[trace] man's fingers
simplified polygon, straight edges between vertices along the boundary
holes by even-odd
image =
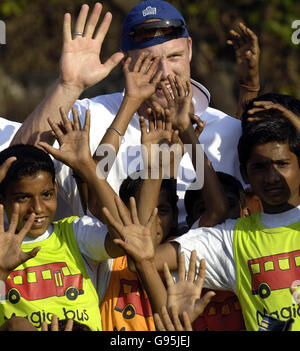
[[[119,233],[121,237],[122,237],[121,233],[120,233],[123,227],[120,223],[119,224],[111,214],[109,210],[105,207],[103,207],[102,211],[103,213],[105,218],[109,224],[111,226]]]
[[[69,42],[72,40],[71,25],[71,17],[70,13],[65,13],[64,17],[63,28],[63,41],[64,43]]]
[[[88,15],[89,7],[87,4],[83,4],[82,6],[76,22],[73,34],[73,39],[77,39],[77,35],[74,34],[76,33],[84,33],[84,31],[87,15]]]
[[[102,4],[99,3],[99,2],[95,3],[95,4],[91,14],[88,19],[87,23],[86,23],[83,36],[87,38],[92,38],[94,32],[100,16],[102,9]]]
[[[95,39],[99,41],[100,45],[101,46],[104,39],[107,33],[111,23],[112,19],[112,15],[110,12],[106,12],[102,21],[98,29],[94,38]]]
[[[134,224],[140,224],[139,221],[137,211],[135,198],[134,197],[130,197],[129,202],[130,200],[130,207],[131,217]]]

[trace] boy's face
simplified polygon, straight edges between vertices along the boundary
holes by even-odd
[[[14,205],[17,201],[19,205],[19,218],[17,230],[20,231],[32,212],[36,213],[36,218],[32,226],[30,231],[27,235],[33,238],[35,238],[43,234],[51,223],[55,213],[57,205],[57,184],[52,182],[52,178],[50,172],[40,171],[33,176],[25,176],[15,182],[10,183],[8,187],[5,190],[5,195],[1,199],[5,209],[8,218],[10,221],[13,211]]]
[[[246,170],[245,181],[251,184],[253,192],[261,199],[265,213],[279,213],[290,209],[300,204],[299,192],[300,182],[300,171],[297,156],[290,151],[288,142],[281,143],[277,142],[270,142],[262,145],[258,145],[254,148],[246,166]]]

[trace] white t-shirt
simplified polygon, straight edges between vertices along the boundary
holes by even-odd
[[[223,290],[233,290],[236,294],[236,275],[234,258],[233,239],[233,235],[234,229],[237,219],[228,219],[223,223],[214,227],[205,227],[193,229],[172,241],[179,243],[178,253],[183,251],[185,255],[185,260],[186,268],[188,271],[190,255],[194,249],[197,253],[197,267],[199,267],[200,260],[204,258],[206,262],[206,277],[204,286],[210,289]],[[300,205],[288,211],[276,214],[272,214],[260,213],[260,217],[261,221],[265,227],[272,228],[287,226],[300,220]]]
[[[198,82],[194,82],[193,86],[194,92],[193,100],[195,108],[195,114],[201,117],[206,123],[203,133],[200,136],[200,143],[204,145],[204,151],[214,167],[215,171],[221,171],[232,175],[241,181],[237,148],[238,141],[241,134],[241,128],[240,121],[225,114],[225,113],[209,107],[203,112],[203,104],[196,99],[199,94]],[[78,112],[83,126],[86,110],[90,108],[91,114],[90,143],[91,152],[94,154],[97,149],[99,144],[107,129],[113,121],[117,113],[123,99],[124,93],[116,93],[98,96],[91,99],[85,99],[76,101],[75,106]],[[142,167],[142,161],[140,153],[141,135],[139,124],[139,117],[137,112],[132,118],[125,133],[124,140],[120,147],[118,154],[109,174],[107,180],[117,194],[122,181],[129,175]],[[185,191],[195,177],[195,173],[189,155],[186,153],[182,159],[180,164],[177,181],[177,194],[179,198],[178,204],[179,212],[179,223],[184,224],[186,215],[183,202]],[[74,214],[83,215],[82,212],[76,213],[81,207],[79,196],[75,182],[68,167],[62,166],[57,178],[59,184],[63,185],[65,196],[67,201],[74,206]]]

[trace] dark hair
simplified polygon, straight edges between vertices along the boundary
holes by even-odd
[[[248,161],[255,146],[265,144],[271,142],[277,142],[281,143],[288,142],[290,150],[293,153],[297,156],[299,164],[300,166],[300,136],[297,132],[295,128],[290,122],[285,119],[281,118],[269,118],[267,119],[261,120],[253,122],[247,124],[240,138],[238,145],[238,152],[241,170],[242,168],[245,172],[247,160]]]
[[[17,144],[9,147],[0,152],[0,166],[10,157],[14,156],[18,159],[12,164],[7,173],[6,176],[0,185],[0,193],[3,194],[5,193],[5,188],[11,183],[19,180],[25,176],[32,176],[41,171],[49,172],[51,174],[53,184],[55,181],[55,172],[54,165],[50,157],[47,153],[40,149],[34,146],[27,144]]]
[[[79,322],[75,320],[73,320],[73,326],[72,331],[74,332],[91,331],[90,327],[85,324]],[[58,322],[58,330],[60,331],[64,331],[68,321],[68,319],[59,319]],[[50,330],[52,324],[51,322],[48,326],[48,330]]]
[[[236,178],[229,174],[223,172],[217,171],[216,174],[223,188],[225,193],[230,193],[234,194],[239,201],[242,207],[245,207],[246,202],[245,193],[242,184]],[[185,193],[184,200],[185,209],[188,216],[193,217],[193,207],[196,201],[201,195],[201,190],[191,190],[187,189]]]
[[[141,172],[135,172],[127,177],[122,183],[119,190],[119,195],[122,200],[126,206],[129,206],[129,201],[130,197],[136,197],[141,186],[142,182],[142,177]],[[177,183],[176,179],[163,179],[162,183],[161,188],[165,189],[167,194],[167,198],[172,207],[173,210],[175,210],[177,205],[177,195],[176,191],[177,187]]]
[[[248,113],[249,110],[255,107],[254,102],[257,101],[271,101],[275,103],[279,104],[286,108],[295,114],[300,117],[300,101],[294,97],[293,96],[275,93],[268,93],[261,95],[253,99],[245,105],[243,113],[241,117],[242,123],[242,129],[243,131],[248,123],[247,120],[249,116]],[[268,111],[267,111],[268,114],[274,112]],[[257,113],[258,117],[261,113]],[[265,111],[264,114],[266,113]]]

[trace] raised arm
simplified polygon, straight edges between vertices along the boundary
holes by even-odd
[[[230,30],[231,39],[227,40],[227,44],[233,46],[235,53],[237,65],[239,89],[239,97],[237,113],[237,117],[240,119],[245,105],[254,98],[257,97],[260,89],[259,68],[259,62],[260,52],[258,38],[254,32],[242,23],[239,23],[237,30]]]
[[[64,163],[75,171],[94,193],[97,199],[99,206],[105,206],[110,209],[114,216],[120,221],[119,214],[113,199],[116,194],[101,173],[101,169],[96,169],[96,165],[90,153],[89,140],[90,118],[90,111],[87,110],[85,118],[85,126],[81,129],[79,118],[76,109],[73,107],[73,125],[68,118],[64,110],[60,108],[62,123],[58,124],[49,119],[49,123],[60,146],[59,150],[44,142],[40,142],[38,145],[45,149],[49,153],[58,160]],[[118,246],[114,245],[110,235],[107,235],[105,244],[108,254],[113,257],[121,256],[125,253]],[[109,228],[109,233],[113,236],[115,232]],[[125,212],[128,211],[125,205],[122,204]],[[105,218],[98,218],[105,223]]]
[[[177,127],[179,131],[179,136],[186,150],[189,154],[196,174],[196,179],[198,186],[202,186],[202,192],[206,210],[199,222],[199,226],[213,226],[223,221],[226,216],[228,209],[228,204],[220,183],[211,164],[201,146],[197,135],[192,125],[189,111],[192,98],[192,88],[189,81],[182,83],[178,77],[173,77],[169,76],[168,78],[172,91],[172,96],[164,84],[162,84],[162,88],[167,99],[173,125]],[[199,162],[199,155],[203,155],[203,163]],[[202,128],[204,128],[204,123],[202,123]]]
[[[110,12],[106,13],[97,31],[95,29],[102,11],[102,4],[96,3],[88,19],[89,5],[83,4],[72,33],[71,24],[71,15],[67,12],[64,17],[63,30],[63,44],[62,53],[60,61],[60,74],[48,93],[42,101],[30,115],[26,119],[12,141],[12,144],[25,143],[36,144],[39,140],[52,144],[54,140],[50,132],[51,130],[47,121],[50,116],[55,123],[60,121],[59,107],[63,107],[68,112],[80,95],[86,88],[96,84],[107,76],[110,72],[123,58],[124,54],[120,52],[115,53],[102,64],[100,58],[101,48],[111,22],[112,16]]]

